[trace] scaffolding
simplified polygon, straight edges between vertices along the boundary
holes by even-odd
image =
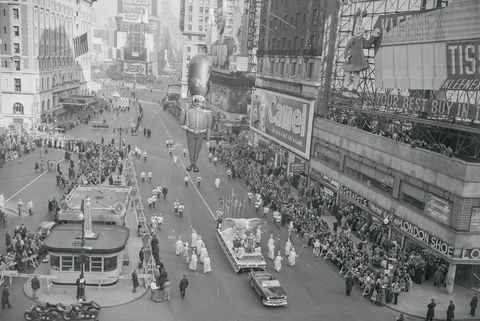
[[[344,76],[343,66],[345,62],[344,54],[348,42],[351,37],[355,15],[358,9],[367,13],[363,20],[366,35],[370,34],[374,30],[379,17],[402,13],[420,13],[427,10],[437,10],[447,6],[449,1],[443,0],[342,0],[337,15],[335,46],[334,58],[325,60],[326,67],[330,62],[333,67],[331,77],[327,75],[322,77],[326,85],[330,80],[330,89],[324,89],[323,98],[328,108],[324,116],[339,122],[377,133],[388,132],[401,132],[407,130],[417,140],[421,140],[429,144],[448,146],[456,157],[471,161],[480,158],[480,122],[469,119],[461,119],[457,117],[435,115],[418,112],[392,109],[382,105],[374,99],[379,94],[389,94],[430,99],[435,99],[459,103],[480,104],[480,92],[463,90],[414,90],[375,88],[375,67],[374,62],[375,48],[369,48],[364,51],[369,67],[360,73],[359,98],[346,98],[341,95],[344,83]]]

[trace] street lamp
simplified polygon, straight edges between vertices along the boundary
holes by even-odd
[[[84,278],[84,256],[85,236],[85,215],[81,211],[79,215],[78,218],[81,220],[82,224],[81,244],[81,252],[80,259],[81,271],[80,278]]]

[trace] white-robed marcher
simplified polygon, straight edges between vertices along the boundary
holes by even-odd
[[[199,254],[200,252],[199,257],[199,261],[200,263],[204,263],[205,257],[208,256],[208,253],[206,248],[204,244],[201,248],[200,246]]]
[[[292,245],[290,239],[288,238],[286,243],[285,246],[285,255],[287,256],[289,255],[292,248]]]
[[[208,255],[208,252],[204,259],[203,268],[203,273],[205,274],[212,271],[211,267],[211,263],[210,259]]]
[[[181,237],[182,236],[179,236],[176,242],[176,250],[175,252],[177,256],[181,254],[183,251],[183,243]]]
[[[189,263],[189,246],[188,242],[185,242],[183,248],[182,254],[184,262],[187,264]]]
[[[294,247],[292,247],[290,252],[288,256],[288,259],[289,265],[293,267],[295,264],[297,255]]]
[[[196,271],[198,258],[197,257],[196,253],[193,252],[191,256],[191,257],[189,265],[189,269],[193,271]]]
[[[275,258],[275,245],[276,244],[272,243],[268,246],[268,257],[272,260],[276,259]]]
[[[282,265],[282,258],[281,253],[279,250],[278,253],[274,260],[274,269],[278,272],[280,272]]]
[[[200,235],[198,235],[197,241],[196,243],[197,253],[200,254],[200,250],[203,246],[204,248],[204,243]]]
[[[197,231],[196,233],[195,229],[192,229],[191,240],[191,246],[193,247],[197,246],[197,242],[198,236]]]

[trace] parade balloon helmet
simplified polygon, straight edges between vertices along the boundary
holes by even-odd
[[[205,97],[208,93],[211,74],[212,63],[210,58],[204,54],[198,54],[191,58],[189,65],[188,76],[188,89],[192,97],[199,95]]]

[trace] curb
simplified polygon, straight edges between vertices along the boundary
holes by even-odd
[[[417,320],[424,320],[425,318],[425,316],[421,316],[410,313],[405,312],[395,308],[389,305],[385,305],[384,308],[387,308],[391,310],[399,313],[403,313],[404,315],[414,319]],[[473,318],[465,319],[454,318],[455,321],[465,321],[480,320],[480,318],[479,318],[471,317]],[[434,318],[433,321],[446,321],[446,319],[441,318],[443,319]]]

